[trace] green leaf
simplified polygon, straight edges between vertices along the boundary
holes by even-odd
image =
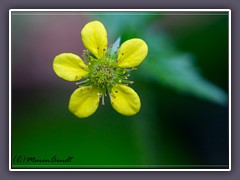
[[[149,51],[148,58],[143,65],[139,68],[146,73],[161,86],[166,86],[173,89],[177,90],[179,92],[187,93],[197,97],[217,103],[223,105],[227,104],[228,97],[226,92],[216,85],[215,85],[204,77],[202,75],[197,67],[196,68],[195,62],[196,60],[193,54],[189,53],[184,53],[177,50],[171,38],[163,32],[156,32],[151,29],[143,35],[146,40],[149,47]]]
[[[228,97],[226,93],[220,88],[204,78],[197,69],[194,65],[194,57],[190,54],[183,54],[168,58],[165,59],[157,58],[156,57],[154,61],[150,61],[144,64],[140,69],[142,78],[148,79],[152,79],[160,85],[167,86],[176,90],[196,96],[222,105],[226,105]],[[148,77],[144,76],[148,73]]]

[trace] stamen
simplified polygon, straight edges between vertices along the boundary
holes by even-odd
[[[113,93],[109,93],[109,97],[112,96],[110,97],[116,98],[116,95],[115,97]]]
[[[91,90],[92,88],[92,86],[88,86],[87,90]]]
[[[90,54],[88,50],[84,50],[85,55],[90,56]]]
[[[115,89],[115,87],[112,87],[112,92],[115,91],[113,92],[118,93],[118,90]]]
[[[100,55],[99,52],[100,54],[99,48],[100,47],[97,47],[98,51],[98,58]]]
[[[124,55],[124,54],[123,52],[118,60],[119,62],[121,60]]]
[[[102,97],[102,105],[105,105],[104,98],[104,94]]]
[[[78,82],[75,84],[78,85],[83,84],[89,81],[89,79],[86,79],[86,80]]]
[[[116,96],[115,96],[111,93],[110,96],[114,98],[115,100]]]

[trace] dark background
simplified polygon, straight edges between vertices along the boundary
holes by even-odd
[[[235,88],[232,88],[233,99],[232,103],[233,107],[232,114],[233,119],[232,122],[233,126],[232,133],[233,137],[232,139],[233,145],[232,154],[233,152],[232,165],[232,172],[225,173],[169,173],[165,172],[155,173],[142,173],[141,176],[148,177],[157,178],[161,177],[170,179],[178,177],[178,178],[189,179],[236,179],[239,167],[237,163],[239,161],[239,157],[237,154],[239,148],[237,142],[237,133],[240,131],[237,131],[237,119],[236,115],[237,101],[237,93],[236,89],[239,87],[237,81],[235,81],[237,73],[236,68],[238,67],[237,60],[237,54],[239,58],[239,51],[236,51],[237,43],[239,39],[239,36],[237,32],[239,32],[239,26],[237,26],[237,16],[240,14],[237,14],[237,6],[236,1],[231,2],[227,1],[210,1],[212,2],[204,1],[199,2],[189,1],[182,1],[181,4],[173,1],[166,2],[153,4],[143,5],[144,8],[150,7],[159,8],[232,8],[233,24],[232,37],[233,35],[232,44],[233,50],[232,52],[233,58],[232,62],[233,66],[232,70],[233,78],[232,78]],[[8,73],[6,72],[8,68],[7,43],[8,45],[8,8],[39,8],[40,4],[41,8],[55,8],[56,6],[54,2],[46,5],[44,1],[38,2],[38,4],[33,5],[29,4],[29,1],[22,1],[21,3],[12,1],[7,1],[9,2],[1,5],[1,20],[5,26],[1,26],[2,35],[1,47],[5,47],[7,49],[5,51],[1,51],[1,77],[5,77],[3,85],[7,86],[7,79]],[[7,133],[8,127],[7,108],[8,100],[6,95],[8,91],[7,88],[2,88],[1,93],[5,96],[1,96],[1,102],[2,108],[5,113],[1,113],[1,125],[2,129],[1,134],[2,142],[4,142],[3,146],[1,146],[5,154],[1,154],[3,161],[1,161],[1,174],[4,170],[5,179],[13,178],[16,176],[20,178],[26,179],[28,177],[27,173],[13,173],[7,172],[8,164],[8,155],[7,151],[8,143]],[[99,173],[80,173],[85,178],[90,178],[99,177]],[[58,3],[58,8],[68,8],[72,7],[76,8],[74,2],[70,5],[70,1],[68,1],[68,4],[64,4]],[[111,4],[106,4],[102,3],[97,7],[102,8],[110,7],[112,8],[121,6],[119,4],[115,4],[115,6]],[[125,177],[138,178],[138,174],[134,173],[122,173],[122,177],[119,178]],[[44,178],[50,177],[48,178],[54,179],[57,173],[47,173],[41,175],[46,177]],[[118,175],[120,173],[101,173],[104,178]],[[120,7],[127,8],[135,8],[136,6],[133,2],[129,2],[127,7],[126,5]],[[90,8],[91,3],[89,0],[89,4],[85,4],[85,8]],[[31,175],[37,178],[36,173],[29,173],[29,179]],[[80,177],[75,173],[70,174],[76,178]],[[62,174],[62,178],[69,176],[69,173],[66,173],[66,176]],[[137,8],[141,8],[141,3],[139,3]],[[37,176],[42,179],[43,177]]]

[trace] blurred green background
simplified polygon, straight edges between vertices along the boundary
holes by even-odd
[[[12,138],[12,168],[176,168],[228,168],[228,140],[229,136],[228,101],[228,14],[223,12],[213,13],[193,12],[189,13],[179,12],[108,12],[104,13],[98,12],[13,12],[11,17],[12,83],[12,118],[11,122]],[[121,36],[121,43],[128,39],[137,37],[145,40],[149,48],[149,52],[145,61],[130,75],[135,84],[131,86],[140,96],[142,104],[141,110],[136,116],[126,117],[119,114],[112,108],[108,100],[105,106],[100,106],[96,113],[87,119],[79,119],[69,112],[68,105],[70,96],[77,87],[75,83],[62,80],[53,72],[52,65],[55,56],[64,52],[69,52],[81,55],[84,48],[81,41],[80,32],[84,25],[91,20],[100,20],[105,26],[108,32],[109,45],[113,43],[117,38]],[[64,163],[18,162],[13,158],[22,157],[34,157],[38,159],[51,159],[55,154],[58,159],[65,159],[69,156],[73,157],[72,162]]]

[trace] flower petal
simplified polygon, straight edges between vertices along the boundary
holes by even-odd
[[[83,118],[88,117],[94,113],[97,110],[99,103],[98,89],[90,86],[82,86],[74,91],[70,98],[69,105],[69,110],[75,115],[80,118]]]
[[[83,61],[80,57],[74,54],[70,53],[62,53],[54,58],[53,65],[54,72],[60,77],[66,80],[71,81],[75,81],[79,80],[83,77],[88,74],[88,70],[87,67]]]
[[[114,86],[114,90],[112,90],[110,98],[111,99],[111,103],[114,109],[121,114],[128,116],[134,115],[135,114],[139,112],[141,105],[140,99],[136,92],[131,88],[125,85],[116,84],[118,85]]]
[[[108,41],[107,38],[107,32],[104,26],[101,22],[97,21],[93,21],[88,23],[84,26],[84,27],[81,32],[82,40],[84,45],[89,51],[93,53],[93,55],[99,59],[104,55],[105,51],[107,48]]]
[[[143,40],[135,38],[136,39],[131,39],[127,41],[122,44],[119,50],[118,56],[119,66],[125,68],[131,67],[135,67],[139,65],[145,58],[148,52],[148,47],[146,43]]]

